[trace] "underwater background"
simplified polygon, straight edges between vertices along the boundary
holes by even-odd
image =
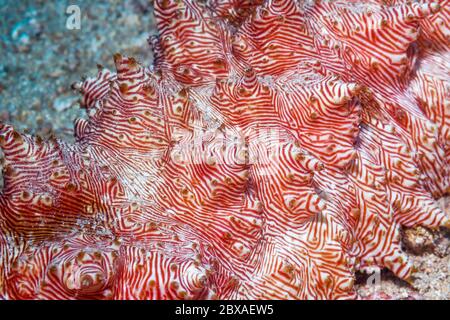
[[[55,132],[56,136],[69,141],[73,141],[73,119],[84,116],[84,110],[80,109],[78,102],[79,94],[71,90],[71,84],[80,80],[82,76],[95,76],[97,71],[97,63],[113,69],[113,54],[117,52],[132,56],[148,66],[151,62],[152,56],[147,41],[148,36],[155,33],[153,12],[147,1],[138,0],[122,1],[78,1],[56,0],[51,1],[33,0],[0,0],[0,120],[13,124],[16,129],[45,137]],[[71,15],[66,12],[70,5],[77,5],[80,10],[80,29],[70,30],[65,26]]]

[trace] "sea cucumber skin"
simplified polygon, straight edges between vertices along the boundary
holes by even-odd
[[[156,61],[148,68],[132,58],[114,55],[116,73],[100,68],[97,76],[73,85],[80,93],[89,117],[74,121],[75,144],[53,139],[47,141],[15,131],[10,125],[0,123],[0,141],[4,186],[0,194],[0,299],[356,299],[354,272],[375,266],[386,267],[400,278],[411,282],[414,269],[401,247],[400,226],[449,227],[449,219],[435,201],[450,191],[449,166],[449,1],[407,3],[402,1],[304,1],[282,0],[262,1],[232,0],[199,2],[191,0],[158,0],[154,3],[159,35],[149,39]]]

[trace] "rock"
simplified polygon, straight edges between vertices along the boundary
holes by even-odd
[[[76,97],[68,96],[62,96],[55,99],[52,106],[54,110],[55,110],[59,112],[69,109],[71,107],[76,103],[77,99]]]
[[[434,240],[433,233],[427,229],[422,227],[418,227],[414,228],[403,229],[403,243],[407,249],[416,254],[420,254],[427,251],[431,250],[434,246]]]
[[[60,69],[57,69],[53,71],[49,74],[49,77],[53,78],[57,78],[64,74],[64,71]]]

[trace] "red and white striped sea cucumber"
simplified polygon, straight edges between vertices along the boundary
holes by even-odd
[[[143,66],[134,59],[115,54],[116,73],[101,68],[97,76],[74,85],[80,92],[89,117],[75,121],[75,144],[55,139],[46,140],[17,132],[8,124],[0,124],[0,143],[4,185],[0,195],[0,299],[355,299],[354,272],[375,266],[386,267],[403,280],[411,279],[414,269],[401,247],[401,226],[449,227],[449,219],[435,201],[450,191],[450,148],[449,53],[450,0],[418,1],[207,0],[155,0],[154,5],[159,35],[148,40],[156,58],[152,67]]]

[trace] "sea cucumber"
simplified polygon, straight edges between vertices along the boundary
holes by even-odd
[[[132,58],[114,54],[116,73],[100,67],[97,76],[73,85],[80,93],[89,118],[76,120],[74,145],[54,138],[48,140],[16,132],[11,126],[0,122],[0,144],[4,183],[0,196],[0,299],[355,299],[354,272],[374,266],[386,267],[399,277],[411,282],[414,269],[401,247],[400,226],[449,227],[449,219],[435,201],[450,191],[449,43],[450,1],[410,1],[178,0],[158,0],[153,3],[160,36],[148,39],[156,61],[148,68]]]

